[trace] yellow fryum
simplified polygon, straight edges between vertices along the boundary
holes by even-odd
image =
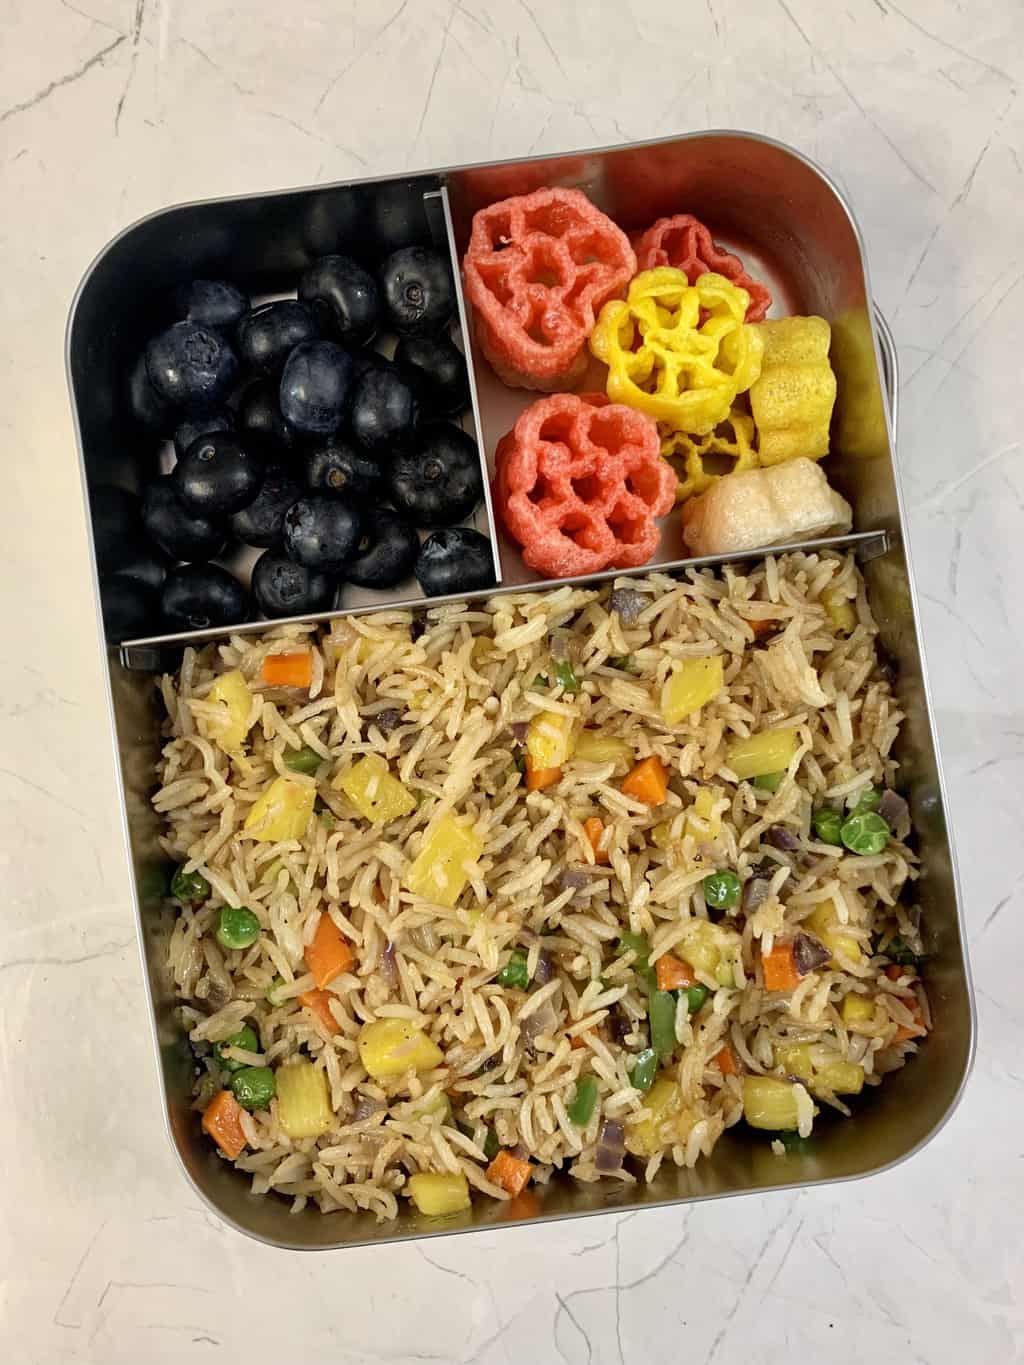
[[[416,800],[412,793],[396,778],[391,774],[386,760],[380,754],[368,754],[337,777],[332,785],[341,790],[363,818],[374,824],[386,824],[416,809]]]
[[[244,831],[256,841],[273,843],[301,839],[314,810],[316,788],[278,776],[252,807],[244,823]]]
[[[453,908],[466,884],[470,865],[478,859],[483,848],[482,842],[470,827],[459,822],[453,815],[447,814],[438,821],[426,836],[418,855],[405,874],[403,881],[408,890],[429,902]]]
[[[882,458],[889,454],[889,440],[886,423],[886,414],[876,357],[873,321],[865,305],[858,305],[836,317],[832,325],[831,358],[837,380],[836,424],[837,446],[844,457],[860,459]]]
[[[705,435],[726,419],[737,395],[750,387],[759,376],[763,343],[756,327],[744,322],[749,296],[716,272],[705,273],[691,287],[684,272],[668,266],[639,273],[630,284],[627,299],[605,303],[589,342],[594,355],[608,366],[607,396],[649,415],[670,428]]]
[[[771,465],[799,457],[819,459],[829,452],[829,427],[836,396],[836,379],[829,362],[830,325],[818,316],[786,318],[752,325],[763,340],[763,358],[759,377],[750,389],[750,402],[758,437],[758,453],[761,465]]]
[[[661,452],[677,474],[679,482],[676,492],[676,501],[681,502],[704,491],[725,474],[756,468],[759,462],[754,443],[755,428],[752,417],[734,407],[712,432],[699,437],[687,432],[663,429]]]

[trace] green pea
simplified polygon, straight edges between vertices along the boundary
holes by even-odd
[[[170,891],[172,896],[183,903],[200,904],[209,897],[211,889],[209,884],[204,877],[195,870],[188,872],[179,867],[175,872],[170,885]]]
[[[816,835],[823,842],[834,845],[841,846],[842,842],[841,832],[843,823],[843,817],[840,812],[829,806],[823,806],[813,813],[813,827]]]
[[[853,853],[864,855],[873,855],[881,852],[887,845],[891,836],[890,828],[881,816],[873,812],[853,813],[842,825],[841,832],[842,843]]]
[[[649,993],[649,1003],[648,1016],[651,1047],[664,1059],[670,1056],[676,1046],[675,1026],[676,1006],[676,996],[669,992],[654,990]]]
[[[309,775],[315,773],[323,760],[317,752],[308,746],[304,746],[296,750],[286,750],[283,755],[283,765],[291,771]]]
[[[878,810],[881,799],[881,792],[876,787],[868,787],[861,792],[853,808],[852,813],[857,814],[874,812]]]
[[[722,870],[710,874],[702,880],[703,892],[706,905],[720,909],[727,909],[737,905],[741,892],[741,883],[739,877],[731,870]]]
[[[687,998],[689,1011],[692,1014],[696,1013],[705,1003],[709,995],[709,991],[707,987],[699,983],[687,988],[685,992]]]
[[[593,1114],[598,1099],[598,1081],[593,1075],[585,1075],[578,1080],[574,1096],[571,1102],[567,1105],[566,1112],[571,1122],[578,1127],[585,1127],[589,1122]]]
[[[529,985],[530,979],[528,971],[526,954],[517,949],[512,952],[508,961],[498,974],[497,981],[502,987],[511,987],[526,990]]]
[[[246,1025],[236,1033],[216,1045],[216,1051],[221,1067],[230,1072],[236,1072],[242,1069],[246,1064],[224,1057],[224,1048],[235,1047],[248,1052],[259,1052],[259,1040],[255,1030]]]
[[[658,1062],[658,1053],[652,1048],[647,1048],[637,1055],[635,1062],[629,1073],[630,1081],[633,1087],[643,1092],[648,1091],[653,1084],[657,1072]]]
[[[216,937],[218,941],[225,949],[232,950],[244,949],[252,945],[259,936],[261,929],[260,923],[256,915],[249,909],[225,907],[220,911]]]
[[[580,684],[571,661],[559,661],[554,664],[553,670],[556,681],[566,693],[574,694],[579,692]]]
[[[917,955],[906,943],[900,935],[893,937],[883,951],[892,962],[898,965],[912,967],[917,967],[920,960]]]
[[[483,1149],[485,1156],[489,1161],[494,1159],[498,1154],[500,1147],[499,1141],[496,1132],[493,1128],[487,1128]]]
[[[786,775],[785,771],[756,775],[752,780],[753,788],[775,794]]]
[[[636,955],[633,965],[634,971],[645,980],[653,980],[653,972],[649,964],[650,944],[645,935],[631,931],[625,931],[621,934],[617,949],[618,953],[633,951]]]
[[[235,1073],[231,1082],[231,1088],[238,1103],[244,1108],[250,1111],[267,1108],[276,1091],[274,1071],[268,1067],[245,1067]]]
[[[534,678],[531,684],[531,689],[536,689],[546,687],[548,686],[548,679],[546,675],[538,673]]]

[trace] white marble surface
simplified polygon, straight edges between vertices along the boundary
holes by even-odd
[[[1024,576],[1021,361],[1024,346],[1023,9],[1020,0],[844,0],[689,0],[575,4],[517,0],[380,1],[0,0],[0,460],[0,588],[5,644],[0,653],[0,1146],[0,1359],[21,1362],[368,1361],[762,1362],[1009,1362],[1024,1350],[1024,1309],[1018,1207],[1022,1188],[1024,873],[1019,862],[1024,766],[1021,581]],[[163,1133],[139,970],[85,562],[85,537],[61,351],[67,303],[91,256],[124,224],[170,202],[455,162],[606,143],[713,125],[759,129],[800,146],[838,178],[857,208],[869,247],[876,296],[895,327],[904,372],[899,450],[978,989],[981,1049],[966,1101],[937,1141],[908,1165],[859,1185],[369,1251],[305,1257],[267,1250],[219,1226],[185,1185]]]

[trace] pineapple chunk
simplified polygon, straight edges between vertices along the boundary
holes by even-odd
[[[225,752],[231,754],[239,751],[250,727],[249,718],[252,707],[252,697],[241,670],[235,669],[216,678],[207,696],[209,702],[218,703],[224,713],[209,721],[211,739]]]
[[[799,743],[797,732],[794,728],[784,728],[755,734],[745,739],[738,739],[728,746],[726,753],[726,766],[733,771],[740,780],[748,780],[752,778],[786,770],[798,751]]]
[[[834,905],[831,900],[826,900],[804,922],[804,926],[819,938],[834,954],[839,953],[851,962],[857,963],[861,961],[863,953],[859,940],[851,934],[844,932],[842,926],[838,924]],[[839,963],[834,956],[828,964],[834,968],[840,968]]]
[[[650,1116],[638,1123],[626,1127],[625,1146],[633,1155],[648,1158],[656,1154],[668,1142],[679,1140],[674,1133],[663,1137],[663,1128],[667,1120],[681,1109],[681,1093],[678,1085],[670,1075],[662,1073],[655,1081],[644,1100],[644,1107],[650,1111]]]
[[[794,1085],[778,1078],[754,1075],[746,1075],[743,1081],[743,1105],[744,1117],[750,1126],[759,1129],[773,1131],[792,1131],[798,1128],[797,1100]]]
[[[670,726],[677,725],[714,698],[723,687],[724,679],[723,661],[719,654],[711,657],[687,659],[676,665],[662,687],[660,702],[660,708],[666,724]]]
[[[608,736],[604,736],[597,730],[583,730],[576,740],[572,756],[577,760],[593,763],[621,762],[632,765],[633,749],[626,741]]]
[[[851,634],[857,623],[857,618],[855,610],[851,602],[840,592],[832,588],[826,588],[821,594],[820,601],[829,619],[837,631],[843,634]]]
[[[854,1023],[865,1022],[873,1018],[875,1010],[874,1001],[869,997],[851,993],[844,998],[841,1010],[841,1016],[844,1023],[848,1026]]]
[[[671,847],[672,841],[671,831],[673,825],[668,821],[663,821],[653,827],[650,832],[651,842],[662,851],[666,851]]]
[[[721,830],[721,816],[713,810],[718,796],[714,790],[702,787],[697,793],[687,815],[686,821],[688,833],[697,840],[708,840],[716,838]]]
[[[404,885],[414,894],[432,902],[453,908],[467,883],[469,866],[480,856],[484,845],[474,831],[449,814],[441,818],[425,838],[419,854],[405,874]]]
[[[300,784],[283,777],[277,777],[251,808],[243,827],[255,841],[272,843],[301,838],[313,813],[316,794],[314,786]]]
[[[432,1069],[442,1063],[443,1055],[434,1042],[422,1031],[406,1020],[386,1018],[364,1024],[358,1036],[358,1049],[362,1063],[369,1075],[377,1079],[404,1074],[410,1070],[421,1071]]]
[[[319,1137],[330,1127],[333,1119],[326,1074],[307,1060],[298,1060],[279,1067],[275,1074],[279,1122],[289,1137],[295,1139]]]
[[[816,1093],[845,1094],[858,1094],[862,1090],[864,1081],[864,1068],[860,1065],[840,1060],[822,1066],[815,1075],[813,1088]]]
[[[810,1083],[814,1077],[814,1068],[811,1056],[811,1048],[809,1044],[778,1045],[774,1049],[774,1063],[785,1071],[787,1075],[795,1076],[805,1083]]]
[[[471,1201],[467,1179],[463,1174],[416,1173],[408,1179],[408,1188],[411,1199],[418,1212],[426,1216],[444,1216],[470,1209]]]
[[[706,921],[696,921],[687,939],[676,948],[677,955],[685,961],[697,971],[714,975],[721,961],[721,952],[716,942],[716,932],[714,926]]]
[[[540,712],[530,721],[526,742],[527,752],[533,768],[537,770],[561,768],[574,753],[574,734],[575,718],[561,713]]]
[[[332,786],[342,791],[362,817],[374,824],[386,824],[416,809],[416,800],[412,793],[396,778],[391,775],[386,761],[380,754],[368,754],[333,780]]]

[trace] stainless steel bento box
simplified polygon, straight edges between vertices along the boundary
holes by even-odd
[[[461,256],[476,207],[548,184],[577,185],[629,231],[685,207],[710,226],[717,241],[741,252],[771,287],[781,313],[819,313],[833,324],[832,363],[840,382],[829,476],[855,507],[855,532],[835,543],[856,546],[884,645],[897,667],[899,698],[907,716],[899,754],[923,861],[918,886],[928,955],[924,973],[936,1027],[916,1059],[871,1096],[852,1121],[826,1126],[812,1151],[778,1160],[763,1143],[732,1129],[692,1172],[663,1168],[651,1185],[582,1186],[556,1181],[539,1192],[539,1213],[513,1220],[504,1206],[482,1206],[439,1225],[406,1206],[396,1222],[380,1225],[368,1214],[291,1214],[285,1200],[250,1195],[247,1181],[214,1154],[189,1106],[193,1066],[189,1046],[178,1025],[163,963],[169,924],[155,817],[150,806],[162,720],[152,674],[174,666],[181,642],[153,639],[106,653],[114,736],[119,759],[125,831],[171,1139],[195,1190],[231,1225],[258,1238],[288,1248],[322,1249],[610,1210],[624,1210],[852,1178],[881,1170],[911,1154],[937,1132],[956,1105],[969,1069],[974,1042],[974,1018],[956,881],[919,646],[893,451],[898,382],[895,351],[882,319],[873,312],[863,247],[852,212],[828,178],[797,152],[763,137],[733,132],[708,132],[609,150],[433,172],[417,178],[442,211],[437,230]],[[333,212],[350,187],[337,185],[179,206],[156,213],[128,229],[105,248],[86,274],[72,306],[67,333],[67,363],[88,513],[90,484],[114,482],[133,488],[139,478],[122,382],[129,363],[143,342],[156,299],[183,279],[230,277],[260,296],[279,291],[314,258],[332,249]],[[502,389],[476,354],[473,419],[489,456],[527,398]],[[497,537],[502,592],[531,579],[516,555]],[[670,569],[685,561],[678,533],[667,524],[657,565]],[[344,610],[364,610],[373,603],[356,600]]]

